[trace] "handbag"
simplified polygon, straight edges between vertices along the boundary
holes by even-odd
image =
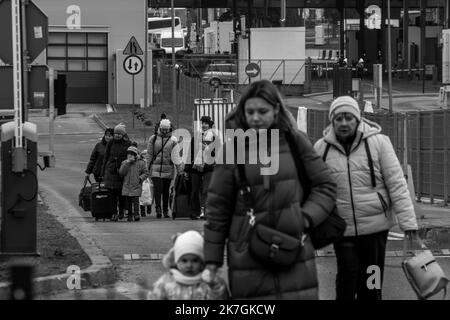
[[[85,211],[90,211],[91,207],[91,201],[90,201],[92,189],[92,183],[89,178],[90,177],[86,176],[84,182],[83,186],[80,191],[79,196],[79,206]],[[89,181],[90,186],[86,186]]]
[[[314,248],[316,250],[320,249],[338,241],[344,236],[346,225],[345,220],[338,214],[336,205],[333,210],[323,222],[316,226],[313,226],[308,232]],[[309,181],[305,173],[306,171],[301,160],[302,156],[299,151],[295,142],[295,138],[292,133],[286,131],[286,139],[289,145],[289,147],[293,155],[298,177],[304,191],[303,202],[307,199],[311,190]]]
[[[444,290],[443,300],[445,297],[449,280],[440,266],[435,259],[432,253],[427,248],[420,238],[417,236],[416,238],[420,245],[423,251],[408,258],[406,256],[406,249],[408,240],[404,238],[402,268],[408,281],[416,294],[419,300],[428,299],[442,290]],[[410,247],[412,247],[412,241],[411,239]]]
[[[303,249],[306,236],[301,233],[298,238],[282,232],[269,226],[260,223],[256,223],[256,219],[252,206],[253,200],[251,196],[251,190],[245,175],[245,166],[242,164],[238,164],[240,180],[240,192],[244,200],[246,215],[249,216],[249,223],[251,227],[249,235],[249,252],[258,260],[274,268],[285,267],[292,265],[297,260]],[[272,225],[276,225],[274,219],[272,211],[270,217],[272,221]]]

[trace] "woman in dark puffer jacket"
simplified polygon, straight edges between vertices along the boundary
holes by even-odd
[[[85,172],[88,178],[92,173],[96,182],[100,182],[102,178],[102,167],[107,144],[113,138],[114,132],[114,128],[107,128],[101,141],[96,144],[91,154],[87,167]]]
[[[119,219],[123,219],[124,213],[125,198],[122,195],[123,178],[119,175],[119,171],[121,164],[127,157],[127,150],[131,145],[130,139],[126,138],[126,134],[125,125],[119,124],[114,129],[114,138],[107,145],[102,170],[102,174],[106,188],[110,189],[113,196],[113,202],[116,208],[118,204],[119,212],[117,216],[117,208],[113,212],[112,221],[116,221]]]
[[[307,233],[308,228],[321,224],[334,208],[336,187],[325,164],[313,148],[307,136],[298,130],[294,119],[284,105],[279,92],[268,80],[253,82],[247,93],[243,95],[236,109],[228,116],[226,126],[230,129],[268,129],[268,141],[277,128],[279,133],[279,152],[271,155],[272,163],[278,155],[278,171],[271,175],[262,175],[260,169],[263,167],[260,162],[256,164],[245,164],[245,174],[250,186],[256,223],[260,223],[292,236]],[[318,284],[314,250],[310,238],[306,237],[302,250],[294,263],[286,268],[274,268],[254,257],[249,250],[248,237],[251,228],[245,210],[244,200],[239,191],[240,182],[237,164],[217,164],[214,170],[207,194],[204,252],[206,267],[213,275],[223,263],[226,239],[229,283],[233,299],[318,299]],[[298,179],[293,155],[288,143],[288,138],[297,149],[306,172],[307,178],[311,183],[309,196],[304,200],[304,189]],[[251,145],[247,144],[245,152],[247,156]]]

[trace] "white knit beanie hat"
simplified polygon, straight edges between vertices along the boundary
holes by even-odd
[[[349,113],[354,115],[358,121],[358,123],[361,119],[361,114],[358,103],[355,99],[349,96],[343,96],[336,98],[331,104],[329,112],[329,119],[331,120],[339,113]]]
[[[204,240],[200,233],[196,231],[192,230],[185,232],[177,237],[173,246],[174,252],[175,264],[184,254],[193,254],[199,256],[203,260],[204,255],[203,254],[203,244]]]
[[[116,125],[114,129],[114,133],[116,133],[124,135],[126,134],[126,126],[124,124],[120,123],[121,124]]]
[[[162,119],[160,122],[160,128],[165,129],[170,129],[171,125],[171,123],[169,119]]]

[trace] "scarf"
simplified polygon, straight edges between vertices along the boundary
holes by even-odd
[[[178,283],[189,286],[199,284],[202,280],[202,273],[197,274],[199,275],[193,276],[187,276],[183,275],[180,271],[174,268],[170,268],[170,272],[177,283]]]

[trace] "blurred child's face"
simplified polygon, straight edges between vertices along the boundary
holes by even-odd
[[[200,257],[194,254],[186,254],[182,256],[178,260],[177,264],[177,268],[183,275],[188,276],[194,276],[202,272],[204,267],[203,262]]]
[[[127,159],[131,161],[135,161],[136,159],[136,157],[135,156],[131,154],[127,154]]]

